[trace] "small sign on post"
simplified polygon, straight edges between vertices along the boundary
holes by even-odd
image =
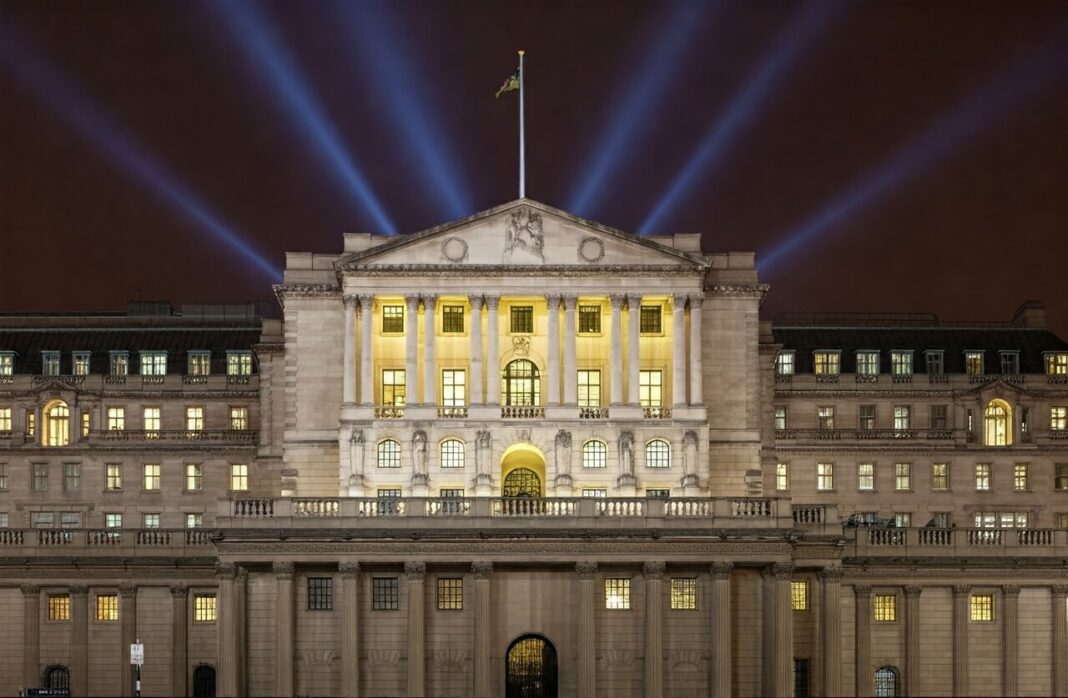
[[[134,643],[130,645],[130,661],[131,665],[143,666],[144,662],[144,643]]]

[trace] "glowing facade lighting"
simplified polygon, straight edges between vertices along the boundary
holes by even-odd
[[[656,205],[637,230],[642,234],[648,234],[656,230],[666,215],[676,208],[680,200],[722,163],[725,152],[743,127],[751,123],[753,112],[763,103],[782,76],[785,68],[795,63],[801,51],[827,22],[837,5],[825,2],[814,2],[805,6],[802,16],[786,31],[785,36],[776,39],[774,52],[764,61],[755,75],[745,81],[745,87],[730,103],[727,109],[712,125],[685,165],[672,181]]]
[[[0,23],[0,57],[14,76],[91,144],[130,173],[140,184],[146,184],[166,203],[248,260],[274,280],[281,280],[282,272],[257,252],[190,191],[188,187],[142,150],[134,140],[121,132],[121,128],[101,111],[39,51],[17,31]]]
[[[350,156],[337,130],[323,111],[283,49],[271,28],[253,3],[222,1],[211,4],[221,15],[231,30],[253,55],[261,75],[273,88],[300,127],[301,131],[329,164],[349,192],[354,195],[358,203],[373,219],[382,232],[396,234],[397,228],[380,203],[360,169]]]
[[[679,63],[682,55],[703,25],[702,16],[706,9],[704,5],[678,1],[658,31],[649,51],[650,60],[641,70],[622,99],[611,112],[612,117],[595,146],[587,166],[582,170],[568,207],[569,211],[582,215],[591,215],[595,199],[607,191],[606,181],[620,159],[631,151],[636,132],[648,118],[649,112],[658,102],[657,95],[669,85],[672,78],[681,74]],[[721,5],[717,3],[711,7],[717,11]]]
[[[1037,97],[1051,84],[1068,76],[1068,33],[1061,31],[1057,41],[1052,41],[1032,51],[1013,63],[939,119],[927,130],[877,167],[867,173],[860,182],[798,226],[782,236],[783,241],[766,253],[758,257],[758,270],[764,273],[783,260],[803,243],[831,229],[848,217],[917,174],[1011,113],[1029,99]]]

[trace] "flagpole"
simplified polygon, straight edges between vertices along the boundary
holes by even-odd
[[[525,133],[524,110],[524,69],[523,64],[524,50],[519,50],[519,89],[520,93],[519,98],[519,199],[525,198]]]

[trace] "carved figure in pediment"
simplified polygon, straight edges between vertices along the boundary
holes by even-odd
[[[506,226],[505,259],[509,258],[519,250],[525,251],[544,261],[543,252],[544,242],[541,217],[538,213],[523,206],[510,213]]]

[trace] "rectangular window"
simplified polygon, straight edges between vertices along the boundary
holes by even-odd
[[[159,491],[161,482],[161,473],[159,464],[143,464],[143,489],[146,491]]]
[[[0,463],[0,491],[6,491],[8,488],[7,463]]]
[[[984,352],[976,351],[969,351],[965,353],[965,366],[967,375],[973,377],[984,376]]]
[[[253,357],[251,352],[247,351],[227,351],[227,376],[250,376],[252,372]]]
[[[534,325],[533,320],[533,306],[527,306],[511,306],[510,311],[510,333],[532,333]]]
[[[333,610],[333,578],[329,577],[309,577],[307,580],[307,609],[311,611],[326,611]]]
[[[112,463],[105,465],[105,489],[111,491],[122,490],[122,481],[121,464]]]
[[[861,404],[859,408],[858,426],[860,430],[869,431],[876,429],[876,405],[867,405]]]
[[[400,488],[381,488],[377,490],[377,513],[380,515],[396,515],[399,511],[400,503],[398,501],[402,493]]]
[[[785,406],[774,406],[774,428],[781,431],[787,429],[787,415]]]
[[[948,429],[948,405],[932,405],[930,408],[930,430],[943,431]]]
[[[1023,491],[1024,492],[1029,490],[1029,480],[1028,473],[1029,469],[1027,464],[1016,463],[1018,464],[1014,464],[1014,474],[1013,478],[1014,486],[1014,491]]]
[[[1064,376],[1068,375],[1068,353],[1051,353],[1045,354],[1045,371],[1048,376]]]
[[[32,478],[31,489],[35,491],[44,491],[48,489],[48,465],[45,463],[35,463],[31,465]]]
[[[81,414],[81,434],[83,438],[89,436],[91,423],[90,422],[90,413],[87,411],[83,411]]]
[[[54,512],[33,512],[31,516],[31,527],[35,529],[42,528],[53,528],[55,523]]]
[[[79,491],[81,484],[81,466],[77,463],[64,463],[64,490],[70,492]]]
[[[988,464],[975,464],[975,485],[977,491],[990,491],[991,487],[991,466]]]
[[[90,365],[91,354],[88,352],[74,352],[72,355],[72,374],[76,376],[87,376],[90,372]]]
[[[1020,373],[1019,358],[1019,351],[999,351],[1001,366],[1001,373],[1004,375],[1017,375]]]
[[[12,431],[12,408],[8,407],[2,407],[0,410],[0,432],[8,432]]]
[[[642,370],[639,375],[639,402],[642,407],[659,407],[662,403],[662,372],[659,370]]]
[[[911,376],[913,373],[913,351],[891,351],[891,371],[893,376]]]
[[[42,351],[42,374],[48,376],[56,376],[61,374],[61,357],[60,352],[54,351]]]
[[[599,407],[601,403],[601,372],[598,370],[577,370],[577,398],[579,407]]]
[[[109,353],[109,374],[113,376],[127,376],[129,372],[129,357],[128,352],[122,351],[114,351]]]
[[[908,406],[896,406],[893,408],[894,428],[895,432],[901,433],[911,430],[911,408]]]
[[[599,488],[583,488],[581,491],[581,496],[588,498],[607,498],[607,489]]]
[[[156,529],[160,528],[160,513],[144,513],[142,516],[142,529]]]
[[[404,333],[404,305],[383,305],[382,310],[382,333]]]
[[[1054,406],[1050,408],[1050,431],[1065,431],[1068,427],[1068,407],[1062,406]]]
[[[834,468],[833,463],[817,463],[817,489],[820,491],[830,491],[834,489]]]
[[[188,529],[203,527],[203,514],[199,513],[187,513],[185,516],[185,524]]]
[[[897,620],[897,607],[896,603],[897,597],[895,594],[875,594],[873,597],[874,611],[874,620],[880,622],[891,622]]]
[[[216,594],[194,594],[194,622],[215,622],[217,618]]]
[[[791,581],[791,596],[792,610],[797,611],[807,611],[809,608],[809,596],[808,581]]]
[[[789,491],[789,465],[785,463],[778,463],[776,467],[776,491]]]
[[[248,430],[248,407],[229,407],[229,422],[231,430]]]
[[[939,376],[944,375],[944,350],[929,350],[925,352],[925,358],[927,374],[931,376]]]
[[[673,610],[697,610],[697,578],[693,577],[685,577],[683,578],[672,578],[670,590],[670,608]]]
[[[814,353],[814,371],[816,375],[837,376],[840,372],[840,352],[836,351],[818,351]]]
[[[198,432],[203,430],[204,426],[204,407],[186,407],[186,429],[190,432]]]
[[[185,483],[184,487],[186,491],[201,491],[203,487],[202,472],[201,464],[185,464]]]
[[[188,375],[193,376],[208,376],[210,373],[210,352],[201,351],[191,352],[188,353]]]
[[[641,334],[660,334],[662,331],[662,308],[658,305],[641,305],[639,323]]]
[[[670,498],[670,488],[646,488],[645,491],[646,498],[651,499],[666,499]]]
[[[164,376],[167,372],[167,353],[156,351],[142,351],[140,354],[140,372],[142,376]]]
[[[834,430],[834,406],[822,406],[817,408],[818,409],[817,416],[818,419],[817,424],[819,429],[824,430]]]
[[[463,578],[437,578],[437,610],[463,610]]]
[[[442,305],[442,333],[464,333],[464,307],[461,305]]]
[[[14,355],[12,352],[0,352],[0,376],[9,376],[13,375]]]
[[[858,490],[863,491],[874,491],[875,487],[875,483],[874,464],[870,463],[862,463],[858,465]]]
[[[578,332],[582,334],[595,334],[601,332],[601,310],[600,306],[592,305],[580,305],[578,309]]]
[[[605,578],[605,608],[609,610],[630,610],[630,578]]]
[[[932,463],[931,486],[932,490],[948,490],[949,486],[949,472],[947,463]]]
[[[907,491],[911,490],[911,463],[895,463],[895,490],[900,491]]]
[[[36,437],[36,412],[31,409],[26,411],[26,435],[29,437]]]
[[[405,370],[391,369],[384,369],[382,372],[382,404],[385,406],[404,406],[406,398],[406,379]]]
[[[98,594],[96,597],[96,620],[104,622],[111,621],[117,621],[119,616],[118,611],[118,598],[117,594]]]
[[[70,621],[70,596],[67,594],[48,594],[48,621]]]
[[[1068,512],[1056,514],[1056,527],[1064,529],[1068,529]],[[2,521],[2,517],[7,515],[0,515],[0,527],[6,527],[6,521]]]
[[[107,429],[110,431],[121,431],[125,429],[125,409],[122,407],[109,407],[107,410]]]
[[[60,527],[65,529],[74,528],[81,528],[81,514],[77,512],[66,512],[60,514]]]
[[[863,376],[877,376],[880,371],[880,354],[876,351],[858,351],[856,354],[856,374]]]
[[[911,527],[911,513],[907,512],[899,512],[894,514],[894,525],[898,528],[906,528]]]
[[[123,518],[121,513],[105,513],[105,528],[114,529],[122,528]]]
[[[0,528],[9,528],[9,514],[6,512],[0,512]]]
[[[792,376],[795,372],[795,353],[792,351],[781,351],[777,356],[775,366],[777,375],[784,376]]]
[[[248,491],[249,487],[248,474],[248,468],[247,464],[230,464],[230,491]]]
[[[466,370],[446,369],[442,371],[442,405],[446,407],[462,407],[466,405]]]
[[[398,578],[394,577],[374,577],[372,580],[372,610],[399,610],[399,593]]]
[[[970,620],[980,622],[992,622],[994,619],[994,597],[990,594],[973,594],[970,598]]]
[[[143,409],[143,428],[146,438],[158,438],[161,424],[161,408],[157,407],[147,407]]]
[[[1057,463],[1054,465],[1055,479],[1055,490],[1064,491],[1068,490],[1068,463]]]

